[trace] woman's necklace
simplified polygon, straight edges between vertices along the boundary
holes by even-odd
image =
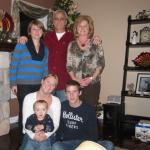
[[[78,45],[82,48],[86,47],[89,42],[89,39],[82,39],[78,38],[77,41]]]

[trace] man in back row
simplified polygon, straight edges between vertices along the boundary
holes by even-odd
[[[65,90],[66,95],[68,100],[63,102],[61,108],[61,112],[60,125],[58,130],[56,134],[56,140],[57,142],[53,144],[52,149],[53,150],[73,150],[82,142],[86,140],[96,141],[96,142],[100,144],[108,150],[114,150],[114,146],[112,142],[108,141],[98,141],[98,137],[97,122],[96,113],[94,107],[80,100],[79,97],[82,93],[81,91],[80,84],[73,80],[71,80],[67,82]]]
[[[48,64],[48,68],[49,72],[56,74],[57,74],[59,81],[57,88],[55,92],[55,95],[62,101],[66,100],[65,93],[64,95],[64,90],[66,82],[70,79],[69,75],[66,69],[67,50],[69,44],[73,39],[74,37],[72,32],[68,32],[65,28],[66,28],[68,18],[66,12],[63,10],[56,10],[53,14],[53,19],[54,31],[51,31],[46,34],[44,38],[44,41],[49,50]]]

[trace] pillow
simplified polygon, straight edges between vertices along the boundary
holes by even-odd
[[[99,144],[95,142],[89,141],[85,141],[81,143],[75,150],[106,150],[104,147]]]

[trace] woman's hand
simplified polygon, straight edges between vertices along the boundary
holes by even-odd
[[[34,140],[39,141],[37,142],[41,142],[47,139],[47,137],[43,131],[35,133]]]
[[[81,80],[80,80],[79,84],[80,82],[81,87],[85,87],[89,85],[89,83],[90,85],[93,80],[92,77],[87,77],[85,78]]]
[[[37,124],[34,128],[35,132],[39,132],[44,129],[44,125],[40,124],[38,126]]]
[[[97,45],[101,45],[102,43],[102,39],[98,36],[94,36],[93,39],[93,44]]]
[[[12,86],[12,88],[11,89],[13,94],[16,95],[17,95],[17,86]]]
[[[18,38],[17,43],[24,44],[26,44],[28,40],[29,39],[25,36],[22,36]]]
[[[73,80],[77,81],[80,85],[82,87],[86,87],[87,86],[92,82],[93,78],[89,77],[87,77],[83,79],[79,79],[75,76],[73,72],[71,72],[73,71],[69,72],[69,74],[72,79]]]
[[[38,132],[36,133],[35,134],[35,135],[33,139],[40,142],[41,140],[39,132]]]

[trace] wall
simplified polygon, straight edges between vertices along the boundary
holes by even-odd
[[[94,20],[95,26],[95,34],[100,36],[102,38],[105,55],[106,62],[106,66],[102,76],[102,87],[100,100],[104,103],[106,102],[108,94],[109,95],[120,95],[122,87],[123,71],[123,67],[125,54],[125,50],[127,31],[127,19],[130,14],[135,16],[138,12],[144,9],[148,10],[150,5],[150,1],[148,0],[112,0],[114,1],[106,0],[94,0],[90,1],[84,0],[77,0],[80,12],[84,14],[87,14],[91,16]],[[149,105],[150,107],[150,100],[146,99],[139,99],[133,98],[129,100],[126,100],[126,113],[131,114],[142,115],[149,116],[150,112]],[[136,80],[136,77],[134,75],[133,80]]]
[[[42,6],[46,8],[51,8],[53,1],[54,0],[24,0],[31,3],[36,4],[40,6]],[[0,9],[4,9],[6,11],[10,13],[11,11],[11,1],[13,0],[1,0],[0,3]]]
[[[10,10],[11,6],[10,8],[11,4],[11,0],[4,0],[6,1],[1,0],[0,3],[0,9],[4,9],[6,11],[10,13]]]

